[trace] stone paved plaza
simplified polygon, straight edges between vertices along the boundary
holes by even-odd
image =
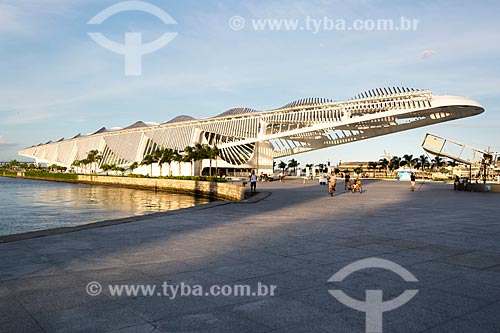
[[[451,185],[432,183],[418,184],[416,192],[410,192],[408,182],[384,181],[365,181],[363,194],[344,192],[340,182],[335,197],[327,197],[327,188],[314,182],[304,185],[295,179],[284,183],[258,183],[260,202],[215,203],[141,221],[0,244],[0,332],[72,332],[76,331],[165,332],[205,331],[222,332],[365,332],[365,313],[348,308],[330,295],[329,290],[340,289],[351,297],[364,301],[368,289],[383,289],[384,300],[391,300],[408,289],[419,289],[417,295],[402,307],[383,313],[383,332],[500,332],[500,194],[453,192]],[[111,296],[108,285],[151,285],[160,287],[164,281],[172,284],[201,285],[208,289],[214,285],[276,285],[275,296],[179,296],[174,299],[157,296]],[[328,279],[343,267],[360,259],[373,257],[386,259],[405,267],[419,282],[406,282],[395,273],[378,268],[364,269],[350,275],[341,282],[329,283]],[[101,283],[102,294],[90,297],[85,287],[92,281]]]

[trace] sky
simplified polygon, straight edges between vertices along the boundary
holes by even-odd
[[[163,122],[182,114],[205,119],[234,107],[248,107],[259,110],[274,109],[300,98],[324,96],[340,102],[371,88],[401,86],[432,90],[434,94],[467,96],[481,103],[486,111],[481,115],[293,156],[302,164],[311,163],[378,160],[385,155],[423,154],[420,144],[427,131],[479,148],[500,151],[500,21],[497,16],[500,6],[499,1],[441,1],[298,0],[242,1],[151,0],[147,2],[160,8],[175,20],[176,24],[166,24],[150,13],[135,11],[116,13],[97,26],[87,24],[93,17],[107,7],[121,2],[114,0],[0,0],[0,161],[27,160],[17,155],[17,150],[36,144],[93,132],[102,127],[125,127],[139,120]],[[126,31],[142,33],[143,43],[153,42],[165,32],[177,34],[173,40],[160,49],[142,57],[142,75],[125,76],[124,56],[104,48],[90,38],[88,32],[98,32],[118,43],[124,43]],[[402,18],[419,21],[411,31],[385,31],[374,29],[331,29],[325,22],[343,22],[350,27],[355,20],[391,19],[398,25]],[[255,22],[266,19],[297,20],[301,29],[257,29]],[[234,17],[245,22],[245,26],[235,25]]]

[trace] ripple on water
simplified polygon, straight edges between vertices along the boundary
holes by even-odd
[[[80,225],[100,221],[172,210],[208,203],[211,199],[182,194],[177,194],[144,190],[130,189],[119,187],[102,186],[43,181],[0,177],[0,235],[5,235],[54,228]]]

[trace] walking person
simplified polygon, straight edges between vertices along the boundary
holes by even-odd
[[[329,187],[328,185],[329,191],[329,195],[333,197],[334,194],[332,193],[335,191],[336,181],[337,180],[336,175],[332,172],[330,177],[329,178]]]
[[[256,176],[255,171],[256,170],[252,170],[251,174],[250,175],[250,185],[251,193],[256,193],[257,174]]]
[[[415,175],[412,171],[411,173],[410,178],[411,183],[410,181],[411,187],[411,191],[414,191],[415,187],[415,183],[416,179]]]
[[[344,178],[345,182],[345,190],[351,189],[350,188],[350,175],[347,173],[346,173]]]

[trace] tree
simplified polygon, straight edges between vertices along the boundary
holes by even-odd
[[[168,172],[169,176],[171,173],[171,164],[174,160],[175,152],[176,151],[170,148],[166,148],[162,157],[162,163],[164,163],[168,164],[169,169]]]
[[[157,160],[154,154],[146,154],[141,162],[141,165],[149,165],[150,167],[150,176],[152,176],[152,165],[157,162]]]
[[[115,169],[113,168],[117,166],[115,165],[103,164],[101,167],[103,171],[107,172],[107,171],[111,170]]]
[[[413,156],[414,155],[407,154],[403,155],[403,159],[400,162],[400,166],[407,165],[411,168],[412,164]]]
[[[162,176],[162,172],[163,162],[161,161],[164,153],[164,149],[162,148],[157,148],[152,154],[158,165],[160,172],[160,177]]]
[[[312,168],[315,166],[312,164],[306,164],[306,167],[309,171],[308,176],[311,176],[312,178]]]
[[[81,163],[79,164],[85,166],[85,171],[87,171],[87,166],[91,163],[89,159],[88,158],[84,158],[86,159],[83,159],[79,161]]]
[[[415,166],[416,165],[419,163],[419,158],[413,158],[410,162],[411,166]]]
[[[400,167],[401,159],[401,158],[397,156],[393,156],[395,157],[392,157],[389,163],[388,167],[391,172],[399,168]]]
[[[129,169],[132,174],[134,170],[138,168],[139,165],[138,162],[134,162],[127,168]]]
[[[186,148],[185,146],[183,157],[183,162],[190,163],[191,165],[191,169],[190,174],[193,175],[194,175],[193,168],[193,162],[196,157],[196,152],[193,147],[189,146],[187,146]]]
[[[102,156],[99,152],[98,150],[91,150],[87,153],[87,157],[86,159],[89,163],[87,164],[91,164],[91,173],[94,166],[95,166],[94,170],[98,169],[96,164],[102,160]]]
[[[326,164],[321,164],[323,163],[316,165],[317,166],[320,173],[328,172],[327,171]]]
[[[77,159],[76,160],[75,159],[71,165],[72,167],[79,168],[81,165],[81,161]]]
[[[123,176],[123,174],[126,169],[122,167],[118,166],[115,164],[114,166],[113,164],[112,170],[115,171],[121,172],[121,176]]]
[[[209,176],[212,176],[212,160],[215,159],[216,163],[216,178],[218,174],[218,170],[217,159],[220,154],[220,150],[215,146],[213,147],[207,147],[207,155],[210,161],[210,165]]]
[[[387,176],[388,167],[390,163],[388,159],[387,161],[387,158],[383,158],[379,160],[378,164],[383,168],[384,168],[385,172],[385,176]]]
[[[173,160],[174,154],[174,150],[169,148],[159,148],[153,153],[155,158],[157,159],[157,161],[160,171],[160,178],[162,175],[162,169],[164,163],[168,164],[169,168],[169,173],[171,168],[171,164]]]
[[[423,154],[419,156],[419,160],[422,171],[425,171],[425,167],[428,167],[429,165],[429,160],[427,156]]]
[[[369,161],[371,162],[368,162],[368,169],[371,170],[376,170],[378,166],[378,163],[373,161]]]
[[[363,173],[363,170],[362,165],[359,165],[358,167],[354,169],[354,172],[359,175]]]
[[[433,167],[435,167],[439,168],[443,166],[444,164],[444,162],[442,158],[438,156],[437,156],[432,160],[433,164]]]
[[[300,163],[294,159],[290,159],[292,160],[289,160],[288,167],[293,168],[294,175],[296,172],[296,167],[301,164]]]
[[[280,162],[278,165],[278,168],[282,169],[282,172],[285,173],[285,168],[287,168],[287,164],[285,162],[281,161]]]
[[[203,160],[208,158],[208,152],[207,148],[210,146],[206,145],[203,145],[199,143],[196,143],[194,147],[194,161],[199,161],[199,176],[202,176],[202,164]]]
[[[172,160],[178,163],[178,171],[179,171],[178,175],[181,176],[181,164],[183,161],[183,156],[179,151],[175,150],[174,153],[173,159]]]

